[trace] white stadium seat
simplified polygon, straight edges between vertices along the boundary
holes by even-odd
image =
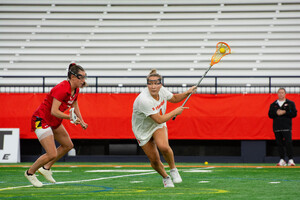
[[[171,0],[154,0],[150,1],[138,0],[72,0],[47,0],[43,1],[33,0],[2,0],[0,7],[0,76],[65,76],[67,67],[70,62],[75,62],[83,66],[90,76],[146,76],[151,68],[157,68],[163,76],[201,76],[209,64],[217,42],[222,41],[228,43],[232,49],[232,54],[225,57],[209,72],[207,76],[300,76],[300,0]],[[246,78],[237,79],[221,78],[217,83],[230,86],[249,85],[268,85],[268,81],[257,79],[253,83]],[[20,80],[6,77],[4,81],[0,80],[0,92],[8,90],[1,87],[16,84],[33,85],[39,82],[24,78]],[[106,85],[112,84],[135,85],[145,84],[136,79],[124,78],[122,83],[109,78],[99,83]],[[274,78],[272,84],[283,85],[300,85],[299,78],[282,78]],[[169,85],[186,84],[191,85],[197,78],[189,78],[190,82],[185,82],[184,77],[179,80],[170,78],[164,83]],[[95,84],[95,79],[90,77],[91,85]],[[208,78],[207,84],[215,83]],[[49,81],[50,86],[56,81]],[[220,89],[222,93],[228,89]],[[236,92],[244,92],[236,88]],[[92,87],[88,92],[93,92]],[[131,88],[131,92],[136,90]]]

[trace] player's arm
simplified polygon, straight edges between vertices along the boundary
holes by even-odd
[[[190,87],[192,88],[188,88],[190,89],[182,93],[178,94],[173,94],[173,96],[171,99],[167,100],[172,103],[176,103],[180,102],[186,98],[187,98],[189,94],[193,93],[196,89],[197,87],[195,86]]]
[[[285,110],[286,110],[286,115],[291,118],[293,118],[297,116],[297,112],[294,102],[289,102],[288,105]]]
[[[177,108],[170,112],[163,115],[161,115],[158,113],[151,115],[150,114],[150,118],[154,121],[159,124],[161,124],[168,121],[169,120],[175,116],[180,115],[183,111],[184,109],[188,109],[188,107],[181,107],[181,106]]]
[[[59,108],[61,104],[61,102],[55,98],[53,98],[53,101],[51,109],[51,115],[56,116],[54,117],[65,119],[69,119],[70,121],[70,117],[69,115],[64,113],[59,110]]]
[[[75,113],[80,120],[80,124],[84,130],[85,129],[88,127],[88,124],[85,123],[83,119],[80,111],[79,106],[76,100],[72,105],[73,106],[75,110],[74,109]]]
[[[277,110],[279,110],[275,108],[274,104],[271,104],[269,110],[268,114],[269,118],[272,118],[273,119],[278,117]]]
[[[72,105],[75,109],[75,113],[80,120],[83,121],[79,107],[77,101],[75,101]]]

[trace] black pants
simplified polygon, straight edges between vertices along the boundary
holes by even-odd
[[[289,159],[293,159],[293,150],[292,139],[292,135],[291,131],[276,131],[275,134],[276,142],[278,146],[278,148],[279,154],[281,159],[285,159],[285,152],[284,145],[286,148],[286,153]]]

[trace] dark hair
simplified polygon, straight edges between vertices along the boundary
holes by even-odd
[[[75,64],[77,63],[72,63],[69,65],[68,72],[68,79],[71,79],[71,75],[78,74],[79,71],[85,71],[82,66]]]
[[[85,73],[85,71],[82,66],[75,64],[77,63],[72,63],[69,65],[68,72],[68,79],[70,80],[72,75],[76,76],[78,79],[78,75],[79,71],[84,71]],[[88,83],[84,82],[82,87],[86,87],[88,85],[86,84]]]

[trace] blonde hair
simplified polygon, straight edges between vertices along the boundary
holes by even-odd
[[[158,74],[156,69],[152,69],[150,73],[148,74],[147,79],[147,80],[151,77],[159,77],[157,78],[162,79],[162,76],[159,74]]]

